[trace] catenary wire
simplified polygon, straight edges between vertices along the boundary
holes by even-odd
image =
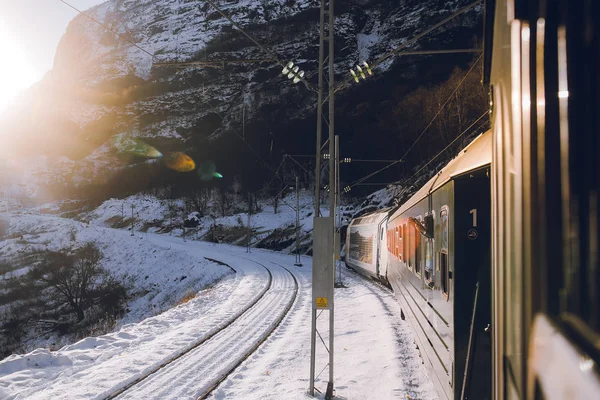
[[[351,188],[361,183],[375,175],[403,161],[416,144],[418,142],[431,126],[435,120],[440,114],[465,81],[469,74],[473,71],[475,67],[482,58],[483,55],[480,55],[458,84],[454,91],[450,95],[444,103],[438,110],[425,128],[421,133],[415,140],[404,154],[400,159],[381,168],[353,182],[349,187]]]
[[[448,22],[479,4],[483,0],[477,0],[462,8],[429,28],[413,37],[407,41],[401,44],[395,49],[383,55],[374,61],[371,66],[373,70],[393,56],[401,54],[401,50],[412,45],[425,36]],[[349,76],[339,84],[335,90],[336,91],[340,90],[352,84],[353,78]]]
[[[154,59],[156,55],[151,53],[134,42],[118,32],[102,23],[88,14],[80,10],[66,1],[64,0],[57,0],[79,13],[83,15],[97,24],[103,27],[107,30],[114,34],[148,55]]]
[[[399,184],[404,185],[418,174],[425,168],[429,165],[455,143],[459,139],[462,137],[475,125],[485,116],[489,114],[489,112],[487,109],[483,114],[472,123],[459,135],[453,140],[443,149],[432,158],[423,166],[410,177],[401,182],[402,181],[397,181],[391,184]],[[483,124],[477,129],[481,128],[485,124]]]
[[[286,64],[279,58],[275,52],[267,48],[259,42],[253,36],[249,34],[237,23],[226,13],[219,8],[212,0],[204,0],[207,2],[221,14],[225,18],[241,32],[245,36],[254,43],[261,49],[275,59],[275,60],[282,68],[286,68]],[[303,77],[296,75],[305,85],[309,90],[316,91],[312,84],[311,84]]]

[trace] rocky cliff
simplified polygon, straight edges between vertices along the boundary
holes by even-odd
[[[271,176],[285,152],[306,154],[314,152],[315,109],[316,95],[301,84],[294,85],[281,74],[281,68],[263,51],[239,32],[207,2],[202,0],[111,0],[87,11],[88,17],[80,15],[72,21],[58,47],[53,70],[25,96],[20,107],[12,111],[1,126],[11,139],[2,144],[13,160],[5,166],[2,179],[6,189],[11,182],[39,190],[40,184],[55,197],[66,197],[75,188],[114,185],[116,180],[150,186],[163,179],[161,162],[124,154],[116,144],[127,138],[139,139],[163,152],[184,151],[199,163],[210,160],[227,179],[237,175],[247,187],[258,187]],[[385,158],[398,158],[402,144],[391,130],[385,132],[374,128],[386,105],[419,85],[443,80],[455,65],[467,63],[473,55],[395,57],[375,70],[372,79],[338,93],[336,126],[346,153],[358,153]],[[466,0],[443,1],[439,0],[347,0],[336,2],[336,80],[347,79],[349,67],[361,61],[376,59],[470,2]],[[318,46],[319,0],[214,0],[219,7],[282,60],[294,60],[306,73],[306,79],[316,85]],[[475,8],[418,42],[412,49],[474,47],[481,27],[481,8]],[[175,62],[203,62],[186,68],[164,65]]]

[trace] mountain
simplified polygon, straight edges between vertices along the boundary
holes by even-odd
[[[124,151],[122,144],[131,138],[152,146],[162,153],[185,152],[198,164],[213,162],[227,184],[238,178],[248,190],[255,190],[271,178],[284,153],[314,154],[316,94],[301,84],[295,85],[282,74],[279,66],[272,57],[239,32],[205,0],[110,0],[73,19],[58,47],[52,71],[24,97],[0,124],[0,130],[5,131],[3,147],[11,159],[4,160],[0,180],[5,194],[36,196],[42,199],[64,198],[75,195],[95,196],[100,199],[131,193],[179,179],[184,185],[198,180],[196,176],[169,171],[161,160],[143,158]],[[368,158],[397,158],[409,139],[400,137],[393,127],[381,128],[389,106],[420,85],[434,84],[446,78],[455,66],[467,64],[473,55],[393,57],[376,67],[370,80],[338,92],[336,102],[336,124],[342,150]],[[336,3],[335,80],[348,79],[350,67],[362,61],[373,61],[467,4],[465,0],[444,1],[436,0],[412,1],[352,0]],[[306,73],[306,80],[316,85],[320,2],[313,0],[215,0],[215,4],[282,61],[295,61]],[[480,5],[425,37],[409,49],[439,49],[476,47],[482,12]],[[205,64],[179,68],[165,63],[201,62]]]

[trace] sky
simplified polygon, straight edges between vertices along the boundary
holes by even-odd
[[[69,23],[78,13],[58,0],[0,0],[0,54],[2,58],[0,66],[0,114],[5,109],[20,91],[29,87],[43,77],[45,73],[52,68],[56,48]],[[84,10],[107,0],[64,0],[79,9]]]

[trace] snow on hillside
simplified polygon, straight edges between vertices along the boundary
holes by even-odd
[[[138,233],[133,236],[127,231],[103,228],[67,219],[40,215],[23,215],[2,213],[0,219],[8,228],[0,244],[0,259],[9,265],[20,255],[38,251],[54,251],[78,247],[88,242],[93,242],[98,246],[103,256],[100,264],[120,280],[132,285],[130,294],[133,298],[128,305],[128,311],[116,325],[139,321],[147,317],[171,308],[188,292],[196,292],[232,273],[231,269],[205,259],[172,249],[168,244],[150,242],[147,237]],[[51,334],[36,337],[36,332],[30,332],[31,337],[26,346],[30,348],[37,346],[55,346],[67,339]],[[2,280],[8,280],[27,273],[28,266],[3,272]],[[4,312],[7,306],[0,306],[0,312]]]
[[[248,216],[247,205],[238,201],[232,205],[233,210],[231,215],[223,216],[213,198],[209,205],[209,211],[203,216],[196,212],[188,212],[184,199],[169,200],[159,199],[153,196],[139,194],[123,199],[110,199],[91,212],[82,214],[81,217],[94,225],[109,227],[118,227],[130,229],[133,205],[134,231],[142,231],[150,233],[168,233],[173,236],[179,236],[188,239],[202,239],[219,242],[224,241],[240,245],[247,245]],[[261,241],[278,229],[284,232],[287,228],[288,234],[295,237],[296,209],[295,192],[284,196],[279,202],[276,214],[272,200],[258,200],[259,209],[250,215],[250,226],[252,230],[251,247],[261,246]],[[302,247],[309,245],[311,240],[309,234],[312,230],[314,207],[312,194],[302,190],[299,197],[300,213],[300,234]],[[239,230],[239,234],[232,240],[209,236],[209,232],[215,227]],[[278,249],[286,252],[295,251],[295,242]],[[328,209],[322,206],[321,212],[327,216]],[[182,228],[187,221],[188,229]],[[283,240],[288,236],[279,238]]]

